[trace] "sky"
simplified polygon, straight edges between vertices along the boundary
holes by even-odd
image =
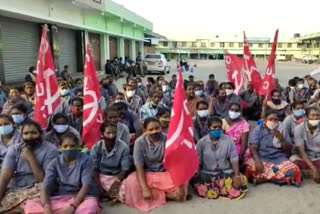
[[[242,32],[246,31],[247,37],[267,37],[272,38],[276,29],[279,28],[279,40],[286,40],[292,38],[294,33],[299,33],[303,35],[311,33],[320,32],[319,10],[320,4],[320,0],[267,0],[263,1],[259,0],[183,0],[113,0],[116,2],[147,19],[153,23],[153,31],[172,39],[183,40],[204,39],[214,39],[218,34],[220,38],[230,39],[236,37],[242,37]]]

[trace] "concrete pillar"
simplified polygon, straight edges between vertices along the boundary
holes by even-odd
[[[124,56],[125,58],[124,53],[124,38],[118,38],[117,43],[117,53],[118,57],[122,57],[123,62],[122,60],[123,63],[124,61]]]
[[[101,68],[104,68],[104,66],[106,62],[107,59],[109,59],[109,46],[108,35],[106,34],[101,34],[100,37],[100,42],[101,58]]]
[[[140,52],[142,57],[144,57],[145,53],[144,52],[144,42],[143,41],[139,41],[139,52]]]
[[[135,61],[137,56],[136,55],[136,42],[135,44],[136,41],[135,40],[131,40],[130,43],[130,58]]]

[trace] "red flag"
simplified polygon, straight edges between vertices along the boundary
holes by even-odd
[[[234,92],[235,94],[239,94],[244,83],[244,79],[241,72],[243,64],[243,59],[238,57],[237,55],[231,54],[227,52],[225,52],[225,61],[226,65],[227,75],[228,80],[234,84],[235,88]]]
[[[39,49],[37,65],[36,86],[35,104],[34,113],[34,120],[40,124],[42,128],[47,128],[47,122],[50,116],[61,102],[61,98],[59,93],[54,64],[52,55],[50,45],[47,38],[47,26],[44,26],[42,30],[42,35]]]
[[[252,83],[253,87],[256,92],[259,92],[259,90],[261,86],[262,79],[260,74],[258,71],[252,55],[251,54],[247,40],[245,33],[244,31],[244,73],[248,81]]]
[[[164,166],[171,176],[173,182],[177,187],[188,182],[198,169],[199,163],[193,136],[193,128],[192,117],[190,113],[183,85],[183,81],[181,69],[179,69],[178,74],[178,78],[175,91],[171,118],[168,133],[165,152],[164,159]]]
[[[102,111],[99,105],[99,101],[101,100],[101,96],[98,79],[96,73],[96,71],[89,47],[89,43],[86,46],[86,52],[84,72],[84,97],[83,120],[83,128],[82,139],[87,148],[91,149],[94,144],[100,139],[100,127],[103,122]]]
[[[268,60],[268,64],[266,70],[264,78],[261,85],[259,93],[260,95],[264,95],[268,98],[270,96],[270,92],[275,88],[275,83],[274,79],[275,75],[275,55],[277,43],[278,35],[278,28],[277,30],[274,37],[271,53]]]

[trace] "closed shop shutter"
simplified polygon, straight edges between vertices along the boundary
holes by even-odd
[[[90,48],[93,60],[94,60],[95,67],[97,71],[100,71],[101,69],[101,61],[100,44],[100,36],[99,34],[89,33],[89,38]]]
[[[1,33],[3,49],[3,57],[5,80],[6,83],[13,82],[17,82],[24,81],[24,78],[27,74],[28,70],[30,66],[36,66],[38,52],[40,40],[40,28],[39,24],[5,17],[0,16]]]
[[[125,51],[124,49],[124,55],[128,57],[130,57],[130,40],[124,40],[124,47]]]
[[[113,58],[117,57],[117,38],[115,37],[109,37],[109,49],[110,59],[115,59]]]
[[[140,51],[139,48],[139,42],[137,41],[136,40],[135,44],[136,58],[138,56]],[[143,56],[142,55],[142,57],[143,57]]]
[[[76,32],[73,30],[59,27],[58,30],[59,53],[59,63],[60,71],[62,71],[65,65],[69,65],[69,70],[72,74],[73,73],[77,72],[77,65],[76,44]]]

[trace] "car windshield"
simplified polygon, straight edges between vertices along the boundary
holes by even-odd
[[[159,55],[146,55],[146,57],[144,58],[149,59],[159,59],[162,57]]]

